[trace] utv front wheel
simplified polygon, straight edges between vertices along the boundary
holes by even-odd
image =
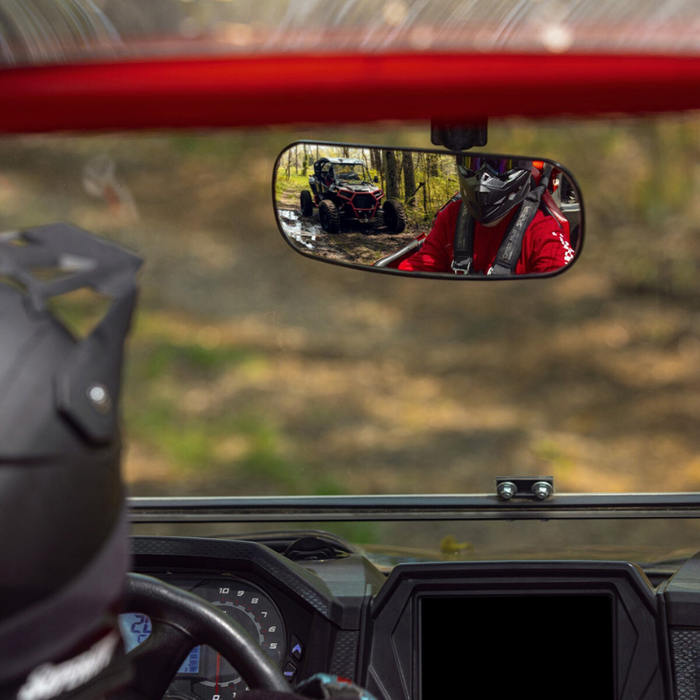
[[[387,228],[390,233],[399,233],[403,232],[406,226],[407,220],[406,214],[402,203],[396,200],[386,200],[383,205],[382,209],[384,222]]]
[[[303,190],[300,195],[300,207],[302,216],[306,217],[310,217],[313,212],[313,200],[310,192],[306,190]]]
[[[331,200],[324,200],[320,202],[318,207],[321,226],[323,230],[329,233],[338,233],[340,226],[340,216],[336,206]]]

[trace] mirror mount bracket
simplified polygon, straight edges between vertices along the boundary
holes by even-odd
[[[484,146],[487,144],[488,128],[488,122],[485,120],[482,122],[466,125],[444,124],[443,123],[431,122],[431,141],[433,145],[442,146],[452,151],[460,151],[467,150],[471,148]]]
[[[518,477],[496,477],[496,490],[498,497],[502,500],[507,501],[513,498],[526,498],[538,500],[545,500],[554,493],[554,480],[552,476],[520,476]]]

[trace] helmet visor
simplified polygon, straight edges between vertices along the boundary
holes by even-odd
[[[480,156],[465,156],[458,160],[457,166],[460,176],[467,178],[474,177],[480,171],[489,173],[490,175],[506,179],[511,172],[519,167],[518,161],[511,158],[494,159],[492,158],[488,159]]]

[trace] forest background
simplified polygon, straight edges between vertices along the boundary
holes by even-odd
[[[412,228],[429,225],[438,209],[446,203],[458,190],[458,186],[454,158],[432,153],[366,148],[354,148],[350,146],[322,146],[318,144],[301,144],[291,148],[280,159],[277,172],[276,189],[278,199],[282,199],[286,193],[292,191],[296,196],[301,189],[309,189],[308,177],[313,174],[313,165],[320,157],[347,158],[360,160],[366,165],[369,175],[377,178],[377,187],[383,191],[385,198],[402,202]]]
[[[275,158],[288,143],[303,137],[429,148],[429,127],[291,133],[283,131],[152,136],[32,137],[0,141],[0,224],[5,231],[65,219],[137,250],[145,257],[140,308],[130,344],[123,409],[128,446],[125,469],[132,495],[432,493],[490,492],[500,474],[552,474],[560,491],[598,492],[700,490],[700,198],[700,123],[693,117],[616,122],[493,123],[488,151],[554,158],[570,168],[581,186],[587,223],[583,255],[564,275],[548,280],[487,284],[396,279],[320,264],[294,254],[276,230],[271,188]],[[93,300],[77,297],[63,301],[56,309],[78,333],[96,316]],[[400,541],[407,533],[396,526],[362,523],[342,531],[358,541]],[[612,524],[582,533],[587,525],[571,531],[572,540],[608,542]],[[653,536],[638,526],[629,529],[630,542],[661,540],[669,534],[659,527]],[[470,525],[457,538],[493,540],[482,525]],[[437,526],[425,526],[414,540],[435,546]],[[697,538],[697,528],[688,523],[688,539]]]

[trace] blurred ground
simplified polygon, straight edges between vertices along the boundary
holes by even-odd
[[[398,279],[319,264],[294,253],[276,230],[269,182],[277,153],[300,134],[278,132],[157,137],[29,138],[0,142],[0,227],[5,230],[66,219],[138,250],[146,259],[141,306],[131,343],[124,408],[129,445],[125,469],[132,494],[209,494],[451,493],[492,491],[496,474],[553,474],[559,491],[700,491],[700,281],[700,200],[690,195],[700,183],[700,131],[695,121],[643,121],[608,124],[507,125],[491,127],[489,151],[558,158],[578,176],[588,217],[583,257],[565,274],[553,279],[489,284]],[[400,133],[393,128],[382,131],[313,134],[321,138],[428,147],[428,128]],[[84,299],[66,302],[64,312],[77,324],[89,312]]]

